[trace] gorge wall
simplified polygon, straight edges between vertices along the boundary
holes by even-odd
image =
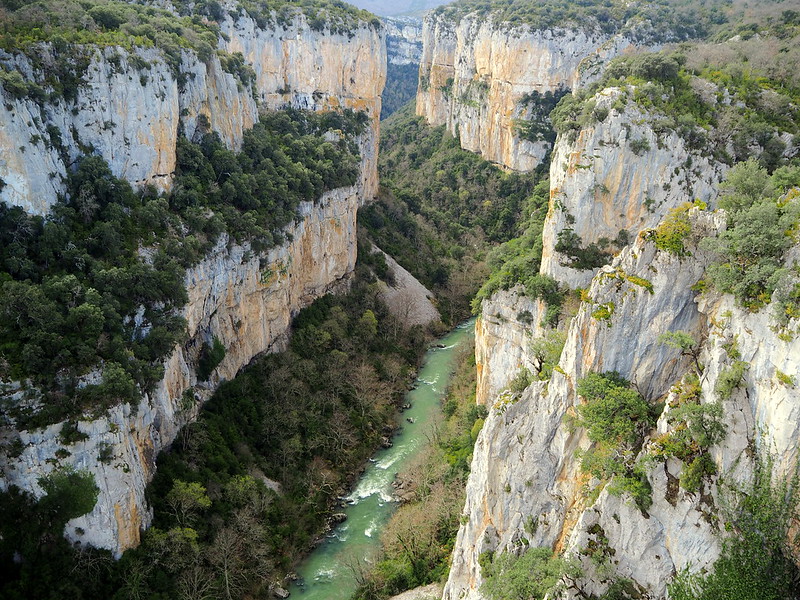
[[[494,22],[484,16],[467,15],[457,21],[442,15],[432,14],[425,18],[422,35],[423,45],[416,110],[433,126],[446,125],[449,131],[460,138],[462,148],[481,154],[485,159],[515,170],[530,171],[541,163],[552,144],[545,139],[532,140],[520,135],[519,122],[531,118],[533,106],[526,101],[534,91],[542,95],[575,88],[596,76],[602,64],[625,50],[632,43],[623,35],[613,36],[573,27],[543,30]]]
[[[257,76],[252,87],[223,70],[216,56],[204,63],[192,52],[183,52],[179,81],[156,50],[136,50],[131,54],[113,47],[95,51],[85,80],[73,104],[62,100],[43,104],[5,94],[0,107],[0,177],[5,183],[0,199],[34,214],[45,214],[64,190],[62,179],[73,161],[88,149],[106,158],[114,174],[137,185],[150,184],[168,190],[174,173],[177,136],[183,131],[190,138],[207,127],[217,132],[229,148],[239,148],[243,132],[257,121],[259,108],[277,109],[288,106],[317,110],[348,108],[367,112],[370,124],[358,140],[361,156],[360,180],[356,186],[330,191],[317,201],[300,205],[296,222],[285,230],[286,243],[261,254],[223,238],[200,263],[188,270],[184,279],[190,300],[181,313],[188,323],[188,339],[165,360],[165,375],[152,394],[144,396],[138,406],[118,405],[103,416],[78,420],[77,428],[89,438],[68,446],[67,457],[58,436],[62,423],[33,431],[2,430],[5,444],[21,442],[21,454],[0,456],[3,489],[14,484],[39,496],[42,492],[37,480],[57,467],[72,467],[93,473],[101,494],[92,512],[68,523],[65,534],[73,542],[111,549],[117,554],[138,544],[140,529],[148,526],[152,517],[143,492],[154,471],[156,455],[174,440],[180,427],[194,419],[219,382],[231,378],[258,353],[285,348],[291,318],[316,298],[346,284],[356,260],[356,210],[377,194],[378,121],[386,67],[386,45],[382,32],[363,22],[351,34],[313,30],[302,14],[289,23],[262,30],[248,16],[221,21],[221,48],[242,54]],[[224,344],[227,354],[206,383],[198,381],[196,367],[201,348],[216,338]],[[33,78],[32,65],[24,57],[3,55],[0,59]],[[20,384],[5,384],[4,397],[19,400],[23,394]],[[144,72],[138,67],[143,59],[151,65]]]
[[[774,453],[778,478],[788,473],[795,463],[800,411],[793,386],[779,383],[780,373],[796,373],[800,343],[796,336],[776,337],[771,307],[754,313],[739,308],[729,296],[691,291],[695,282],[702,277],[709,257],[697,245],[691,248],[692,257],[681,259],[659,249],[642,235],[591,280],[588,296],[567,328],[567,341],[551,380],[532,383],[520,396],[505,393],[488,399],[491,411],[477,442],[467,492],[467,500],[444,599],[482,598],[479,556],[486,551],[517,552],[525,546],[549,546],[578,558],[584,571],[583,592],[602,594],[613,576],[631,579],[642,598],[663,598],[673,574],[690,565],[694,571],[712,563],[720,552],[721,506],[730,501],[727,490],[752,478],[754,448]],[[657,424],[657,434],[666,434],[671,401],[674,406],[682,376],[690,370],[690,360],[657,340],[660,333],[682,329],[702,341],[700,361],[704,368],[700,381],[702,402],[721,402],[728,436],[712,451],[717,472],[728,480],[723,488],[717,475],[702,483],[697,494],[678,488],[677,478],[686,466],[674,458],[657,461],[648,469],[647,478],[652,488],[652,505],[644,512],[629,497],[611,495],[606,487],[592,504],[585,486],[598,485],[581,472],[574,452],[591,446],[582,430],[570,428],[565,418],[579,402],[575,390],[576,382],[590,372],[619,371],[650,401],[667,401]],[[726,400],[717,392],[717,381],[733,361],[726,350],[734,340],[741,344],[743,360],[750,365],[742,385]],[[724,227],[723,214],[692,209],[691,217],[695,241]],[[599,546],[606,555],[606,565],[593,554]],[[602,305],[614,307],[610,316],[596,310]],[[787,327],[794,332],[800,324],[795,318]]]
[[[726,228],[725,211],[715,211],[720,185],[728,169],[704,148],[693,147],[674,129],[658,127],[660,117],[631,101],[631,89],[603,88],[588,100],[600,116],[558,136],[551,158],[549,211],[544,225],[541,275],[554,278],[572,296],[562,311],[559,327],[567,339],[549,380],[532,382],[520,393],[508,388],[523,367],[536,371],[530,342],[545,335],[545,302],[526,296],[522,285],[495,293],[484,301],[476,329],[477,401],[489,407],[489,415],[477,441],[444,600],[482,600],[483,567],[492,553],[522,554],[528,548],[544,546],[577,560],[583,574],[563,596],[573,598],[604,594],[613,580],[629,580],[636,598],[663,599],[674,574],[689,566],[693,572],[711,565],[720,554],[724,507],[731,504],[731,489],[746,486],[752,479],[757,455],[774,455],[776,479],[790,474],[796,465],[800,412],[795,389],[800,323],[796,317],[778,327],[773,305],[748,312],[731,297],[697,285],[714,256],[699,241],[717,235]],[[689,492],[678,484],[689,465],[674,457],[644,461],[647,484],[652,490],[652,504],[642,510],[627,492],[619,494],[581,469],[580,453],[593,447],[584,430],[570,425],[580,401],[575,387],[590,372],[618,371],[650,404],[665,402],[656,425],[637,454],[639,461],[675,426],[669,414],[678,404],[693,361],[658,339],[667,331],[685,331],[699,343],[699,403],[720,403],[727,436],[710,450],[715,474],[704,477],[697,490]],[[686,253],[679,256],[656,247],[654,229],[677,208],[687,215]],[[577,265],[559,242],[565,233],[575,234],[572,246],[605,248],[600,265]],[[729,397],[718,390],[737,359],[749,366]],[[798,246],[794,246],[786,264],[796,269]],[[444,42],[457,46],[457,34],[443,33]],[[420,90],[423,100],[439,93]],[[492,143],[478,147],[486,155]],[[479,106],[490,106],[488,97]]]
[[[217,55],[202,61],[194,52],[184,51],[179,72],[174,72],[157,49],[137,49],[130,52],[113,47],[94,50],[84,81],[72,102],[59,98],[45,103],[5,92],[0,108],[0,121],[5,125],[0,133],[0,177],[5,183],[0,200],[43,215],[63,191],[67,167],[88,149],[106,159],[114,175],[138,185],[151,184],[163,190],[169,189],[176,162],[176,141],[182,130],[190,139],[200,127],[204,134],[203,115],[211,131],[216,131],[229,148],[238,149],[244,132],[258,120],[258,108],[276,109],[288,106],[317,110],[348,108],[369,113],[372,125],[362,141],[363,197],[370,198],[377,193],[377,141],[379,130],[380,97],[385,81],[386,48],[383,34],[365,22],[349,34],[313,30],[301,13],[292,22],[263,30],[248,16],[227,17],[220,23],[220,48],[231,53],[240,52],[257,75],[253,85],[224,70]],[[21,54],[0,53],[0,62],[32,80],[36,77],[31,61]],[[40,47],[44,55],[53,52],[49,43]]]

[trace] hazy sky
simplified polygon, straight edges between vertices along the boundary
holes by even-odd
[[[361,8],[368,10],[380,16],[390,16],[412,12],[423,11],[444,4],[452,0],[345,0],[350,3]]]

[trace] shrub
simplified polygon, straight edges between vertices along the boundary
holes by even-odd
[[[65,445],[72,445],[78,442],[89,439],[88,435],[78,430],[77,423],[68,420],[61,428],[59,435],[59,441]]]
[[[716,238],[705,238],[701,245],[716,254],[715,261],[708,267],[707,278],[719,291],[733,294],[739,303],[750,309],[757,309],[769,302],[773,293],[788,273],[783,267],[783,255],[793,243],[791,234],[800,221],[800,203],[773,194],[772,190],[784,190],[787,186],[800,184],[800,172],[789,169],[776,171],[768,180],[765,171],[754,162],[750,161],[732,168],[725,183],[721,205],[728,206],[728,228]]]
[[[595,444],[591,449],[578,453],[582,470],[602,480],[613,480],[608,492],[615,494],[628,493],[639,508],[644,512],[651,504],[651,492],[643,465],[635,463],[636,450],[641,446],[644,435],[655,423],[655,410],[631,387],[630,383],[614,371],[603,374],[591,373],[578,382],[577,393],[585,400],[576,410],[577,415],[572,424],[587,428],[587,435]]]
[[[558,240],[555,246],[555,251],[567,257],[567,260],[562,263],[565,266],[580,270],[592,270],[604,265],[610,261],[612,255],[610,251],[605,250],[597,243],[592,243],[585,247],[580,237],[571,229],[564,229],[558,233]]]
[[[660,249],[680,257],[685,256],[689,253],[684,244],[691,233],[691,226],[688,213],[693,205],[689,203],[685,203],[679,207],[671,210],[658,226],[655,230],[655,246]]]
[[[225,347],[215,335],[211,346],[205,343],[203,344],[197,369],[197,376],[199,381],[207,381],[214,370],[222,361],[225,357],[226,351]]]
[[[645,152],[649,151],[651,147],[647,139],[643,137],[641,138],[633,139],[629,140],[629,145],[632,151],[638,156],[642,155]]]
[[[637,391],[630,387],[630,383],[614,371],[603,374],[591,373],[578,382],[577,392],[585,401],[577,407],[578,419],[576,424],[586,428],[589,439],[602,444],[620,444],[631,447],[641,440],[643,432],[653,426],[655,421],[652,409]]]
[[[522,367],[514,378],[509,384],[509,389],[516,394],[520,394],[531,384],[534,379],[534,377],[530,370],[525,367]]]
[[[493,600],[525,600],[548,597],[562,588],[561,578],[566,575],[574,579],[579,576],[580,570],[576,563],[554,555],[550,548],[540,547],[536,548],[528,548],[520,557],[510,553],[487,555],[481,562],[483,581],[480,592]]]
[[[730,398],[734,389],[738,388],[743,383],[745,373],[750,368],[747,362],[736,359],[730,367],[722,370],[719,375],[715,384],[714,390],[720,399],[725,400]]]

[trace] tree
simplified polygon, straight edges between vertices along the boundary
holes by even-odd
[[[687,569],[678,574],[669,587],[671,600],[781,600],[796,597],[799,572],[792,559],[792,548],[790,544],[790,529],[798,520],[798,477],[773,478],[773,462],[771,458],[757,458],[752,484],[742,490],[727,490],[733,501],[726,517],[726,530],[729,534],[723,541],[721,556],[708,573],[692,573]]]
[[[659,343],[664,344],[681,351],[681,356],[690,356],[694,361],[698,375],[703,371],[699,361],[700,347],[700,342],[696,341],[689,333],[681,330],[666,332],[660,335],[658,339]]]
[[[589,439],[595,442],[631,446],[640,440],[642,433],[653,425],[655,420],[651,408],[637,391],[629,387],[630,383],[615,372],[609,372],[602,374],[592,373],[579,381],[577,388],[578,395],[583,397],[586,402],[577,407],[579,426],[586,427]]]
[[[543,380],[548,379],[552,373],[553,368],[558,362],[566,340],[566,333],[556,330],[551,330],[546,333],[544,337],[536,338],[531,342],[529,347],[530,351],[533,356],[533,365],[539,379]]]
[[[731,212],[739,212],[748,208],[771,194],[770,178],[767,170],[760,166],[756,158],[751,158],[746,161],[736,164],[728,174],[725,181],[721,186],[720,207]]]
[[[71,468],[63,468],[55,471],[39,479],[38,483],[46,494],[39,502],[39,507],[43,513],[47,515],[54,530],[62,529],[68,520],[84,515],[94,509],[99,493],[99,489],[96,485],[94,475],[87,471],[77,471]]]
[[[645,433],[656,423],[654,411],[638,392],[630,387],[630,383],[614,371],[602,374],[592,373],[578,382],[577,392],[585,400],[576,410],[575,424],[586,428],[589,439],[596,443],[588,450],[578,452],[581,462],[581,469],[602,480],[614,479],[608,490],[615,496],[628,491],[638,507],[644,512],[652,502],[650,486],[643,466],[636,462],[636,451],[641,444]]]
[[[167,493],[166,502],[173,516],[181,527],[185,527],[194,521],[200,511],[207,509],[211,506],[211,500],[206,494],[206,488],[198,483],[175,480],[172,489]]]

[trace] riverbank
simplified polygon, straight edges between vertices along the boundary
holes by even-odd
[[[290,591],[297,597],[307,600],[348,600],[368,574],[369,566],[379,559],[381,547],[380,536],[398,506],[392,484],[398,474],[419,459],[419,454],[437,434],[441,421],[441,403],[460,350],[471,345],[474,321],[470,320],[433,343],[427,353],[413,389],[408,392],[405,403],[411,405],[402,415],[402,428],[394,438],[392,447],[376,452],[355,488],[346,498],[345,512],[347,520],[338,525],[298,569],[301,581],[291,586]]]

